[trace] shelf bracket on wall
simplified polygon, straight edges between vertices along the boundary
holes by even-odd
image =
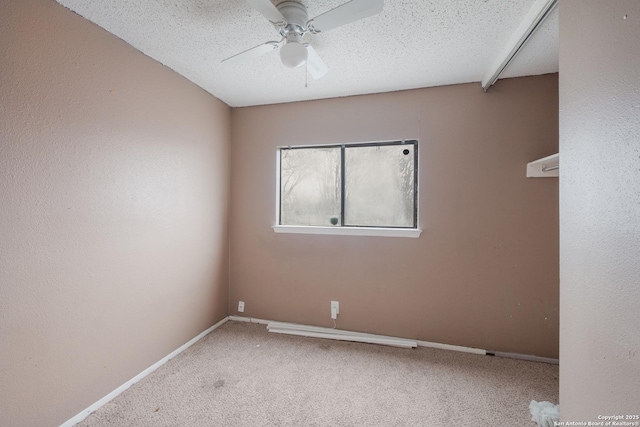
[[[553,155],[542,158],[538,160],[533,161],[527,164],[526,176],[529,178],[536,177],[559,177],[559,153]]]

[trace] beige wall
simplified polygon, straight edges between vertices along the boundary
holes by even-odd
[[[525,163],[557,151],[557,75],[504,80],[484,95],[477,84],[232,110],[189,82],[51,0],[5,0],[0,5],[0,316],[0,426],[57,426],[219,320],[244,299],[248,316],[330,326],[329,301],[336,298],[342,305],[337,327],[497,350],[556,357],[558,349],[558,182],[553,179],[525,179]],[[278,145],[368,141],[398,138],[420,138],[420,223],[425,232],[417,239],[327,236],[277,235],[270,228],[275,222],[275,150]],[[231,297],[229,301],[227,208],[231,188]],[[229,140],[233,140],[231,187],[229,179]]]
[[[228,250],[227,215],[230,108],[196,86],[51,0],[3,0],[0,4],[0,426],[58,426],[228,314]]]
[[[596,421],[599,415],[627,415],[640,414],[640,108],[640,3],[636,0],[622,0],[607,2],[592,0],[562,0],[560,4],[560,147],[562,165],[560,187],[560,259],[561,295],[560,396],[563,421]]]
[[[230,313],[236,313],[238,299],[246,302],[245,316],[333,327],[330,317],[330,300],[340,300],[339,328],[420,339],[430,341],[557,358],[558,354],[558,179],[525,179],[525,163],[558,152],[557,74],[500,81],[489,93],[482,93],[479,83],[337,99],[236,109],[232,110],[231,264]],[[420,138],[419,222],[424,231],[419,239],[274,234],[271,226],[275,224],[276,147],[280,145],[319,144],[397,139]]]

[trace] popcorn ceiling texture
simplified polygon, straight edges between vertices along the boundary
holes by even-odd
[[[221,64],[223,59],[267,41],[279,39],[279,35],[267,20],[244,1],[212,0],[115,0],[111,1],[57,0],[57,1],[124,40],[139,50],[186,77],[232,107],[345,96],[480,81],[533,4],[533,0],[488,0],[482,1],[452,0],[387,0],[381,14],[321,34],[306,37],[329,67],[329,72],[323,79],[316,81],[311,78],[305,88],[305,69],[291,70],[283,66],[276,51],[254,60],[238,64]],[[505,72],[504,77],[544,74],[558,71],[558,44],[557,11],[555,11]],[[347,0],[304,0],[311,18],[342,4]]]

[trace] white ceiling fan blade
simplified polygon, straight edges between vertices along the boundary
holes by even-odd
[[[267,19],[274,24],[281,23],[286,23],[286,19],[284,17],[276,7],[272,4],[270,0],[246,0],[252,7],[258,11]]]
[[[225,59],[221,62],[232,63],[236,63],[251,59],[256,58],[270,52],[274,50],[279,47],[279,42],[270,41],[265,43],[244,51],[240,53]]]
[[[352,0],[346,3],[320,15],[310,20],[308,24],[314,32],[322,32],[374,15],[379,13],[383,10],[384,0]]]
[[[305,46],[308,52],[307,65],[308,70],[312,77],[316,80],[321,78],[328,73],[328,67],[320,57],[312,46],[307,43]]]

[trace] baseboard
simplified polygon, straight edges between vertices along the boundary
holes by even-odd
[[[486,350],[482,349],[461,346],[430,342],[422,341],[417,341],[418,346],[445,350],[470,353],[482,355],[486,355]]]
[[[120,394],[139,381],[191,346],[204,337],[222,325],[231,318],[225,317],[214,325],[201,333],[192,339],[157,362],[111,392],[59,426],[62,427],[71,427],[82,421],[91,414],[112,400]]]
[[[267,325],[272,321],[268,320],[260,319],[247,317],[239,316],[230,316],[229,315],[228,320],[241,322],[245,322],[263,324]]]
[[[112,400],[120,394],[179,354],[222,325],[229,320],[233,321],[254,323],[267,325],[273,321],[261,319],[239,316],[228,316],[218,322],[160,360],[111,392],[59,426],[62,427],[71,427],[82,421],[88,416]],[[515,353],[495,352],[491,352],[481,349],[422,341],[415,341],[418,346],[483,355],[487,354],[492,356],[510,358],[544,363],[559,364],[559,359],[548,358],[530,355],[524,355]],[[369,334],[354,333],[358,335],[371,335]]]
[[[485,350],[481,349],[458,346],[445,344],[425,342],[426,341],[417,341],[419,347],[420,346],[455,351],[484,355],[522,360],[543,363],[554,364],[558,365],[559,361],[558,359],[515,353],[502,352]]]
[[[400,338],[336,329],[288,323],[274,321],[268,323],[267,327],[270,332],[293,335],[329,339],[385,345],[404,348],[410,348],[417,347],[417,341]]]
[[[416,340],[417,346],[453,351],[507,358],[517,359],[542,363],[559,364],[559,360],[555,359],[531,355],[526,355],[515,353],[499,352],[489,351],[482,349],[446,344],[423,341]],[[279,322],[240,316],[229,316],[229,320],[234,321],[255,323],[268,325],[271,323],[278,324]],[[311,327],[299,324],[288,324],[291,325],[297,325],[302,331],[326,328]],[[347,331],[343,331],[349,333],[349,335],[364,336],[370,336],[375,337],[375,335]],[[290,333],[288,334],[303,336],[313,336],[302,333]],[[333,336],[316,336],[321,338],[338,339]],[[339,336],[341,331],[333,330],[334,334]],[[389,337],[381,337],[387,338],[403,340],[403,338]]]
[[[554,364],[559,365],[559,359],[550,358],[531,355],[526,355],[517,353],[495,352],[487,351],[488,355],[499,357],[516,359],[542,363]]]

